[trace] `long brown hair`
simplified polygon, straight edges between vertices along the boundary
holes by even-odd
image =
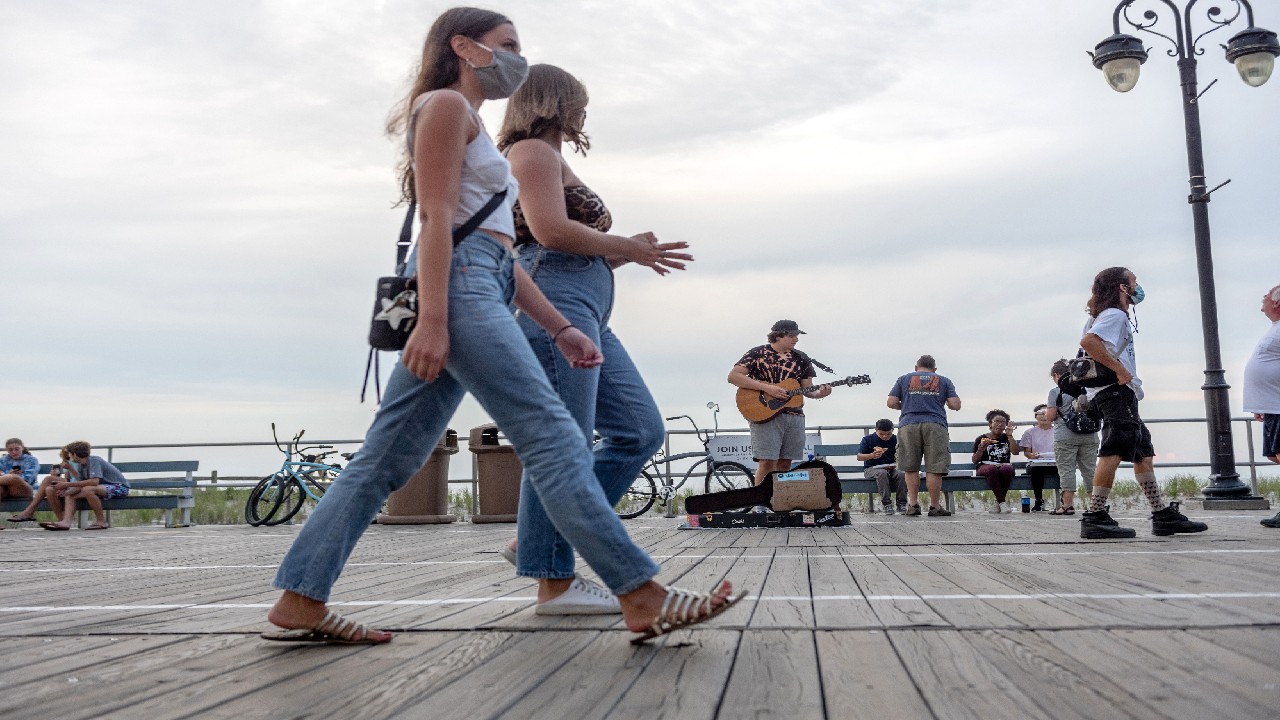
[[[563,140],[571,145],[574,151],[585,156],[590,146],[589,137],[582,131],[589,97],[586,88],[577,78],[560,68],[549,64],[535,64],[530,67],[526,81],[509,99],[497,141],[498,149],[504,150],[522,140],[540,136],[548,130],[558,130]]]
[[[414,79],[406,96],[393,107],[386,125],[386,131],[389,136],[398,137],[407,131],[414,99],[423,93],[448,87],[460,78],[459,59],[454,53],[450,41],[454,36],[461,35],[477,41],[492,30],[511,21],[501,13],[470,7],[457,7],[445,11],[435,20],[425,39],[419,64],[414,73]],[[415,192],[412,160],[406,147],[397,168],[400,178],[401,202],[412,200]]]
[[[1120,287],[1127,284],[1130,271],[1126,268],[1117,266],[1108,268],[1101,271],[1095,276],[1091,290],[1091,296],[1087,304],[1087,311],[1090,316],[1096,318],[1106,309],[1113,308],[1124,310],[1121,295]]]

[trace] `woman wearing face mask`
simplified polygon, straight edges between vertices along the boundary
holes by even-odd
[[[526,82],[509,100],[497,147],[506,153],[521,190],[515,213],[516,246],[520,264],[556,308],[600,347],[605,359],[599,368],[575,371],[556,350],[550,334],[525,314],[519,324],[553,385],[580,427],[584,439],[598,432],[602,437],[593,456],[596,478],[610,504],[617,502],[664,439],[663,419],[640,374],[609,325],[614,296],[613,268],[629,261],[649,267],[662,276],[693,258],[681,252],[686,242],[659,243],[649,231],[628,237],[609,233],[613,218],[601,199],[578,178],[561,153],[565,144],[584,155],[591,144],[583,131],[588,100],[586,88],[574,76],[552,65],[533,65]],[[502,553],[517,564],[519,575],[539,579],[537,614],[607,614],[621,612],[617,600],[609,593],[593,592],[592,583],[574,573],[574,549],[556,530],[527,477],[520,496],[519,539]]]
[[[267,615],[270,622],[286,630],[263,634],[270,640],[374,644],[390,641],[391,635],[345,619],[326,608],[329,593],[352,549],[388,495],[403,485],[422,465],[466,392],[471,392],[502,429],[535,479],[534,486],[556,527],[619,598],[627,627],[651,637],[677,626],[708,619],[733,604],[727,581],[709,595],[664,588],[652,580],[659,568],[628,536],[593,476],[591,455],[577,425],[553,390],[508,307],[511,301],[552,335],[556,347],[574,368],[597,367],[603,360],[595,345],[548,302],[512,259],[514,228],[510,211],[517,189],[507,161],[498,152],[475,111],[485,100],[508,97],[524,79],[526,68],[515,27],[502,14],[471,8],[454,8],[440,15],[428,33],[413,88],[388,125],[390,134],[406,133],[408,157],[402,172],[403,195],[418,202],[423,229],[407,268],[417,276],[419,315],[363,446],[309,518],[279,568],[274,586],[285,591]],[[495,195],[506,190],[505,202],[455,247],[450,236]]]

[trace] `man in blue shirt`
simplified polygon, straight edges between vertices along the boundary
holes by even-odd
[[[81,440],[67,444],[66,449],[77,468],[79,480],[71,481],[58,481],[51,484],[55,491],[59,491],[65,501],[62,521],[57,523],[41,523],[41,527],[50,530],[70,530],[76,506],[76,499],[83,498],[95,514],[95,522],[84,529],[89,530],[108,529],[102,499],[128,496],[129,483],[115,466],[99,456],[91,455],[91,445]]]
[[[937,373],[935,359],[930,355],[922,355],[917,361],[914,372],[899,377],[887,398],[887,407],[900,410],[898,467],[905,472],[909,506],[905,515],[918,517],[921,513],[918,498],[921,464],[923,459],[926,473],[926,483],[930,499],[929,517],[948,516],[952,514],[939,505],[943,475],[947,473],[950,462],[949,437],[946,410],[958,411],[962,404],[951,380]]]
[[[907,512],[907,493],[904,473],[896,467],[896,459],[897,437],[893,434],[894,424],[890,419],[882,419],[877,421],[874,432],[865,436],[860,443],[857,459],[864,462],[864,476],[876,482],[880,495],[885,514],[894,514],[895,510],[890,493],[897,495],[897,512]]]

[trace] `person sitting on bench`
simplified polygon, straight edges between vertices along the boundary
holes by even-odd
[[[91,445],[84,441],[75,441],[66,446],[78,473],[79,480],[59,480],[50,483],[50,487],[66,501],[61,522],[40,524],[46,530],[70,530],[78,498],[83,498],[94,512],[95,522],[85,530],[97,530],[109,528],[101,500],[128,496],[129,483],[116,467],[101,457],[91,454]]]

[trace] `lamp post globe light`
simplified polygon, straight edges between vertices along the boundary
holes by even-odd
[[[1231,25],[1243,15],[1247,25],[1223,46],[1227,60],[1233,63],[1244,81],[1255,88],[1269,80],[1280,48],[1276,33],[1254,26],[1253,10],[1248,0],[1229,0],[1231,13],[1224,13],[1220,7],[1203,5],[1202,20],[1209,28],[1198,33],[1192,22],[1202,15],[1194,13],[1199,0],[1188,0],[1181,5],[1170,0],[1146,0],[1147,9],[1137,21],[1129,14],[1138,0],[1122,0],[1113,13],[1113,34],[1097,44],[1092,55],[1094,65],[1102,71],[1108,84],[1118,92],[1129,92],[1135,85],[1148,55],[1139,38],[1121,32],[1122,21],[1135,30],[1158,37],[1174,45],[1166,54],[1177,59],[1182,90],[1190,189],[1189,202],[1192,209],[1206,369],[1204,386],[1211,470],[1210,483],[1204,490],[1206,509],[1241,509],[1268,508],[1266,499],[1254,496],[1236,473],[1227,384],[1221,364],[1216,301],[1207,206],[1212,192],[1226,183],[1207,190],[1202,150],[1196,74],[1197,58],[1206,51],[1196,45],[1207,35]],[[1165,18],[1172,18],[1172,27],[1158,25]]]

